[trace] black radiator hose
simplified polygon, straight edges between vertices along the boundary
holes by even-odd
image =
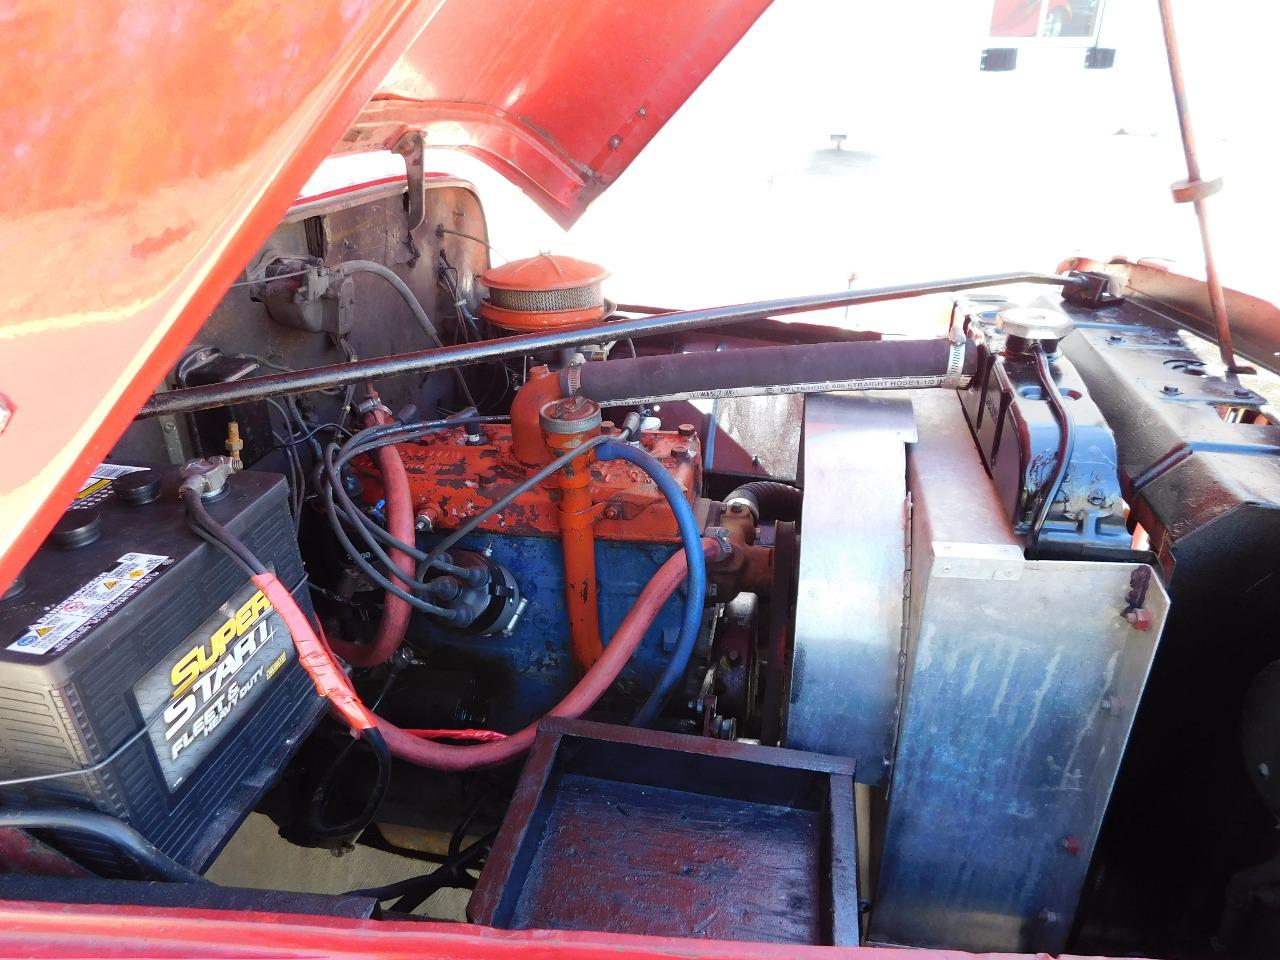
[[[740,502],[748,508],[757,522],[763,521],[774,522],[780,521],[795,522],[800,519],[802,491],[795,487],[776,481],[761,480],[745,483],[733,490],[723,501],[727,506]]]
[[[562,387],[569,394],[572,376],[579,377],[578,393],[606,406],[662,400],[856,389],[906,389],[942,386],[948,372],[969,377],[976,369],[977,355],[968,344],[951,370],[953,342],[945,338],[918,340],[886,340],[776,346],[611,360],[567,368],[560,374]]]

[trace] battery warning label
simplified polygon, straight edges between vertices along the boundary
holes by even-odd
[[[137,684],[133,690],[142,716],[153,718],[148,732],[159,764],[171,791],[181,785],[262,695],[279,670],[294,656],[292,639],[280,615],[257,587],[249,584],[225,604],[167,658]]]
[[[115,566],[91,580],[65,599],[51,608],[8,646],[9,650],[34,655],[43,655],[65,649],[162,572],[161,568],[172,563],[171,557],[138,553],[127,553],[118,558]]]
[[[148,468],[104,463],[95,468],[75,496],[70,509],[86,509],[98,505],[109,496],[111,483],[120,477],[137,472],[143,472]]]

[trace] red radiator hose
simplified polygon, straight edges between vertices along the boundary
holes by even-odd
[[[644,588],[599,658],[587,671],[575,687],[547,715],[561,717],[578,717],[588,710],[610,686],[634,653],[662,607],[686,577],[688,563],[682,550],[669,558]],[[377,725],[393,755],[415,765],[450,771],[464,771],[496,766],[514,759],[530,749],[536,730],[536,722],[501,740],[463,746],[454,746],[421,739],[377,717]],[[709,557],[718,556],[719,547],[715,539],[702,539],[704,552]]]
[[[366,668],[384,663],[402,645],[412,611],[408,602],[389,592],[385,595],[383,612],[372,644],[358,644],[335,638],[329,642],[332,649],[352,666]],[[382,479],[385,501],[384,507],[388,533],[405,543],[412,544],[415,539],[414,517],[411,492],[403,461],[395,445],[378,448],[376,456]],[[412,556],[389,547],[388,554],[402,572],[411,577],[415,574],[415,562]],[[365,418],[366,427],[391,423],[391,418],[380,408],[375,408]]]

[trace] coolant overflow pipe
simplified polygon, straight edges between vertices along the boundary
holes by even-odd
[[[701,536],[685,491],[659,461],[641,447],[608,440],[596,450],[597,458],[604,461],[617,459],[626,461],[639,467],[649,475],[670,504],[677,523],[688,565],[687,589],[681,631],[674,652],[657,685],[634,719],[633,726],[647,726],[655,720],[687,670],[701,627],[706,590],[706,568]]]
[[[846,390],[907,389],[963,385],[976,369],[976,352],[963,341],[937,338],[914,340],[888,340],[760,347],[726,351],[650,356],[581,365],[579,393],[603,405],[628,405],[675,399],[716,398],[785,393],[810,393]],[[568,390],[562,372],[562,389]]]

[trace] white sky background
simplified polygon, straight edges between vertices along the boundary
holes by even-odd
[[[478,184],[496,250],[513,259],[549,249],[605,264],[614,274],[605,292],[616,300],[686,307],[845,288],[854,273],[860,286],[1028,268],[1050,270],[1071,253],[1169,258],[1187,273],[1202,270],[1193,212],[1171,201],[1168,185],[1184,175],[1155,0],[1108,0],[1100,43],[1118,49],[1114,70],[1084,71],[1082,47],[1023,50],[1012,73],[982,73],[976,68],[989,22],[991,0],[775,0],[774,5],[604,197],[567,234],[497,174],[461,154],[443,151],[430,157],[427,168],[454,171]],[[1226,177],[1226,190],[1209,202],[1220,268],[1228,285],[1280,301],[1271,227],[1280,215],[1280,182],[1277,177],[1280,5],[1260,0],[1174,0],[1204,175]],[[848,134],[842,155],[831,155],[831,133]],[[920,306],[898,306],[895,315],[920,317]],[[868,324],[886,326],[884,313]]]

